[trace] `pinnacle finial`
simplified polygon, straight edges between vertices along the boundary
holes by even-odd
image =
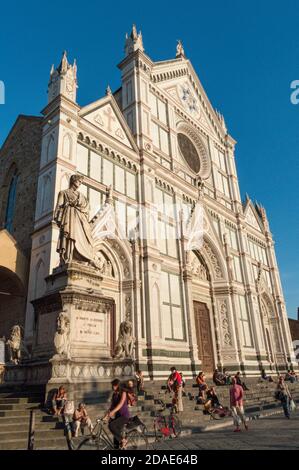
[[[129,36],[126,32],[125,47],[125,55],[127,56],[138,49],[144,52],[142,34],[140,30],[137,34],[137,29],[135,24],[133,24],[132,29],[130,34]]]
[[[106,90],[106,96],[111,96],[112,94],[111,88],[110,87],[108,83]]]
[[[133,40],[137,40],[138,38],[137,29],[135,24],[132,25],[131,37]]]
[[[62,57],[59,65],[56,69],[53,64],[50,71],[50,79],[48,87],[48,102],[51,102],[54,98],[60,94],[65,96],[75,102],[76,102],[76,89],[78,88],[77,83],[77,67],[76,60],[74,60],[73,65],[68,62],[66,50],[63,50]]]
[[[60,64],[57,69],[58,72],[63,73],[67,71],[69,65],[68,63],[67,54],[66,50],[64,50],[62,56],[62,58]]]
[[[177,40],[176,52],[176,56],[177,58],[181,57],[185,57],[185,54],[182,42],[181,40]]]
[[[77,64],[76,59],[74,59],[73,64],[73,68],[76,72],[77,70]]]

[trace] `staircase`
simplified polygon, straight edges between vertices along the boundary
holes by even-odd
[[[48,415],[42,411],[41,406],[44,396],[44,389],[40,387],[31,387],[24,390],[13,391],[2,387],[0,390],[0,450],[10,450],[14,449],[21,450],[27,449],[30,417],[30,411],[35,409],[35,448],[46,449],[61,447],[66,444],[63,431],[63,423],[57,418]]]
[[[9,389],[2,386],[0,390],[0,450],[27,449],[30,417],[30,410],[35,409],[35,432],[34,449],[67,449],[62,418],[55,417],[49,414],[43,409],[44,393],[44,387],[32,387],[24,389]],[[265,412],[272,412],[281,408],[280,403],[274,399],[275,383],[260,382],[256,379],[245,379],[250,391],[245,392],[245,407],[247,416],[255,416]],[[137,414],[147,427],[149,433],[153,433],[153,421],[155,413],[161,408],[157,400],[161,399],[166,403],[171,403],[171,397],[163,388],[164,383],[158,382],[145,382],[145,393],[138,396],[138,405],[130,409],[132,417]],[[204,415],[202,405],[196,405],[197,388],[192,385],[191,381],[187,381],[183,401],[184,411],[180,417],[183,427],[183,434],[188,434],[200,431],[208,425],[219,423],[221,421],[211,421],[210,415]],[[96,403],[94,399],[86,402],[89,414],[93,422],[98,416],[103,416],[109,405],[107,400]],[[225,406],[229,406],[229,386],[217,387],[217,393],[221,403]],[[299,401],[299,383],[288,384],[294,399]],[[226,422],[231,423],[231,418],[223,418],[220,423]]]

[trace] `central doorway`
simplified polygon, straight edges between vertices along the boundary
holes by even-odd
[[[213,373],[214,369],[214,360],[212,336],[209,311],[207,306],[205,303],[194,301],[194,310],[196,330],[197,341],[198,347],[198,354],[199,358],[202,362],[202,370],[206,373]]]

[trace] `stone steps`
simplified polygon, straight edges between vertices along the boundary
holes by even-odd
[[[17,390],[14,394],[11,390],[0,394],[0,449],[27,449],[27,444],[30,412],[30,408],[35,408],[35,449],[66,449],[67,447],[62,419],[48,414],[37,405],[43,402],[40,392],[36,391]],[[145,383],[146,394],[138,396],[138,406],[130,408],[131,416],[138,414],[140,418],[145,424],[150,435],[153,434],[154,415],[162,409],[156,399],[161,399],[167,404],[171,403],[172,396],[167,393],[161,387],[165,383],[160,382],[156,383]],[[180,416],[185,434],[203,426],[213,422],[209,415],[204,415],[202,406],[196,404],[196,397],[198,393],[197,387],[193,387],[191,381],[185,388],[187,396],[183,397],[184,413]],[[281,405],[274,398],[275,384],[256,384],[255,386],[251,383],[252,390],[245,392],[245,405],[247,413],[254,412],[259,413],[260,409],[270,409]],[[95,423],[96,418],[103,416],[108,407],[109,399],[99,396],[97,403],[95,398],[85,400],[91,420]],[[229,396],[229,386],[217,387],[217,393],[222,404],[227,407]],[[294,398],[299,399],[299,384],[290,386]],[[164,413],[167,417],[170,410],[166,409]],[[229,422],[230,418],[220,420]]]
[[[22,410],[26,410],[35,409],[40,407],[40,403],[36,402],[34,403],[14,403],[0,404],[0,412],[4,411],[15,410],[15,411]]]
[[[67,449],[67,445],[66,440],[64,436],[60,437],[56,436],[50,439],[46,438],[45,439],[41,438],[35,439],[34,449],[38,449],[41,448],[45,449],[49,449],[49,444],[55,448],[56,446],[63,449]],[[2,441],[0,439],[0,450],[27,450],[28,438],[24,439],[23,437],[18,439],[9,439]]]
[[[41,398],[38,396],[34,397],[29,397],[31,398],[25,397],[14,398],[8,397],[0,398],[0,406],[3,404],[26,404],[39,403],[41,402]]]
[[[26,431],[28,434],[29,425],[29,421],[19,422],[17,420],[14,422],[9,422],[3,423],[1,419],[1,433],[3,432],[4,434],[4,431],[8,433],[12,431]],[[35,427],[36,431],[63,429],[64,429],[64,423],[62,422],[55,422],[51,423],[47,422],[38,422],[40,423],[36,423]]]
[[[4,431],[0,431],[0,442],[3,442],[8,440],[19,439],[24,439],[24,440],[28,439],[28,429],[26,430],[16,430],[12,429],[8,430],[7,429]],[[47,429],[43,430],[37,429],[35,431],[35,440],[39,440],[40,438],[45,439],[49,438],[51,439],[57,437],[56,434],[56,429]],[[60,431],[59,436],[60,438],[61,433]]]

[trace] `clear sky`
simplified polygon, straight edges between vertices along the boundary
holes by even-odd
[[[79,88],[78,95],[79,104],[86,104],[102,96],[108,83],[114,90],[121,84],[117,65],[123,57],[124,37],[134,21],[142,31],[146,53],[154,60],[163,60],[175,57],[176,40],[181,38],[187,56],[191,61],[213,105],[224,114],[230,134],[237,140],[236,157],[242,197],[247,193],[266,207],[276,243],[276,250],[289,316],[295,318],[299,299],[299,246],[298,242],[299,228],[298,214],[299,192],[299,106],[292,105],[290,99],[290,83],[299,78],[299,19],[298,0],[254,0],[176,1],[119,1],[103,2],[91,0],[85,2],[65,1],[12,1],[1,3],[0,52],[0,78],[6,85],[6,105],[0,105],[0,145],[19,114],[38,114],[45,104],[50,65],[59,63],[63,49],[67,50],[71,60],[77,57]]]

